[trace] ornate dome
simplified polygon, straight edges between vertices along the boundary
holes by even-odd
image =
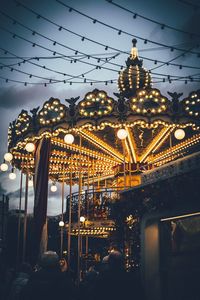
[[[126,64],[127,68],[122,71],[121,72],[118,79],[118,86],[119,90],[125,98],[130,98],[131,96],[135,96],[136,90],[140,88],[145,88],[150,86],[151,81],[151,77],[149,73],[149,71],[142,67],[142,60],[139,60],[138,56],[138,52],[136,46],[137,41],[138,40],[134,39],[132,40],[133,46],[131,50],[130,57],[127,59]]]

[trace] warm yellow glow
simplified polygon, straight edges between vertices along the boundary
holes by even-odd
[[[6,163],[2,163],[0,167],[1,171],[5,172],[6,171],[8,170],[8,165]]]
[[[80,133],[82,136],[93,144],[97,146],[104,151],[119,161],[121,161],[121,163],[124,159],[123,154],[122,154],[105,142],[90,132],[86,130],[80,130]]]
[[[70,144],[72,144],[74,141],[74,136],[71,134],[66,134],[64,138],[65,143]]]
[[[155,137],[151,142],[147,148],[142,156],[141,155],[140,162],[144,162],[143,161],[145,162],[145,160],[150,153],[150,151],[151,153],[163,137],[167,132],[170,129],[168,128],[163,128],[159,133],[159,134],[155,136]]]
[[[80,217],[80,222],[83,223],[85,222],[85,217],[83,216]]]
[[[13,157],[12,153],[8,153],[10,152],[6,153],[5,153],[4,157],[5,161],[6,161],[10,162],[13,158]]]
[[[177,129],[174,133],[175,138],[179,140],[182,140],[185,136],[185,131],[182,129]]]
[[[27,143],[25,147],[25,150],[28,152],[33,152],[35,149],[35,145],[32,143]]]
[[[117,137],[121,140],[127,139],[125,138],[129,135],[128,134],[126,130],[122,128],[123,129],[119,129],[117,132]]]
[[[131,154],[133,158],[134,163],[136,163],[138,159],[138,157],[136,151],[137,148],[136,143],[134,139],[134,137],[130,129],[131,128],[127,128],[126,126],[126,128],[128,135],[128,140],[131,152]]]

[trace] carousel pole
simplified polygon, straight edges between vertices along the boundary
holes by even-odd
[[[71,225],[72,221],[71,216],[72,218],[71,214],[72,210],[72,164],[71,162],[70,173],[70,190],[69,207],[69,216],[68,237],[68,263],[69,267],[70,267],[71,245]]]
[[[24,222],[23,239],[23,245],[22,258],[22,262],[25,262],[26,254],[26,246],[27,230],[27,213],[28,197],[28,171],[27,169],[26,175],[25,192],[25,200],[24,217]]]
[[[124,190],[126,187],[126,167],[125,152],[125,141],[124,139],[123,152],[124,160],[123,164],[124,174]]]
[[[89,200],[89,180],[90,176],[89,178],[90,172],[90,164],[89,155],[88,157],[88,167],[87,182],[87,200],[86,198],[87,203],[86,208],[87,206],[86,217],[88,221],[89,218],[89,203],[90,205]],[[88,250],[88,235],[86,235],[85,238],[85,244],[86,242],[85,246],[86,262],[86,271],[87,269]]]
[[[90,187],[89,182],[89,180],[90,176],[89,178],[90,174],[90,165],[89,154],[88,156],[88,169],[87,184],[87,197],[86,202],[87,200],[87,206],[86,206],[87,208],[86,215],[88,219],[89,211],[89,185]]]
[[[93,210],[92,208],[93,214],[93,220],[94,218],[94,203],[95,205],[94,200],[95,200],[94,193],[94,159],[93,157],[92,168],[92,172],[93,184],[92,188],[93,200]]]
[[[17,242],[17,246],[16,263],[16,270],[18,270],[20,258],[20,240],[21,224],[21,208],[22,196],[22,192],[23,176],[23,172],[21,169],[20,182],[20,189],[19,206],[18,223],[18,229]]]
[[[60,228],[61,232],[59,233],[61,234],[60,239],[60,258],[64,257],[63,256],[63,232],[64,228],[63,228],[64,226],[63,225],[64,223],[62,223],[62,226]],[[65,184],[64,179],[64,171],[63,173],[62,188],[62,204],[61,217],[61,221],[63,222],[63,218],[64,206],[64,182]]]
[[[80,224],[81,208],[81,196],[82,184],[81,167],[81,142],[82,144],[81,135],[80,138],[80,147],[79,166],[79,188],[78,205],[78,260],[77,264],[78,266],[77,270],[78,276],[78,287],[80,283],[80,261],[81,247],[81,243],[80,228]]]
[[[131,163],[130,154],[129,157],[129,187],[131,187]]]

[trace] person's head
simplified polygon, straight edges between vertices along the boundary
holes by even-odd
[[[61,258],[59,262],[60,266],[61,272],[65,272],[68,271],[68,264],[65,258],[62,258],[62,260]]]
[[[123,267],[123,261],[124,263],[123,257],[121,253],[121,252],[114,250],[115,251],[111,251],[108,257],[108,264],[111,269],[122,269]]]
[[[41,257],[39,265],[43,268],[46,269],[58,269],[60,265],[59,264],[59,257],[56,252],[52,251],[46,251],[48,252],[44,252]]]
[[[104,256],[102,260],[102,264],[107,264],[108,262],[108,260],[109,256],[107,255],[108,256]]]

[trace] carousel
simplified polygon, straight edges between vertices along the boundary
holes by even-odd
[[[79,254],[81,237],[97,236],[106,238],[115,232],[115,222],[111,218],[110,203],[120,201],[120,191],[142,184],[142,174],[149,170],[156,168],[181,157],[195,152],[200,140],[200,90],[190,92],[186,98],[182,99],[182,93],[168,93],[168,97],[162,95],[161,91],[153,87],[150,72],[143,67],[143,63],[139,58],[135,39],[124,69],[120,71],[118,82],[118,91],[112,96],[108,95],[106,91],[95,89],[87,93],[83,99],[79,97],[66,99],[64,104],[59,99],[51,98],[40,107],[34,108],[30,111],[22,110],[17,119],[10,123],[8,134],[8,152],[4,157],[5,161],[1,166],[1,171],[6,171],[10,163],[12,170],[10,176],[15,178],[15,168],[21,170],[21,177],[26,176],[26,189],[25,196],[27,200],[28,181],[33,178],[35,193],[35,200],[34,213],[37,250],[45,249],[45,245],[41,246],[43,240],[48,197],[48,183],[51,183],[51,191],[56,190],[56,185],[59,181],[62,186],[62,218],[60,226],[68,231],[68,257],[70,261],[70,240],[72,235],[77,235]],[[64,222],[64,185],[69,185],[70,189],[67,204],[67,222]],[[72,189],[77,186],[76,194]]]

